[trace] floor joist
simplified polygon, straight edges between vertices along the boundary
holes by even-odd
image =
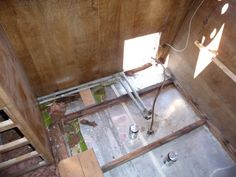
[[[188,133],[200,127],[206,123],[206,120],[202,119],[199,120],[169,135],[154,142],[150,144],[140,148],[123,156],[108,163],[103,166],[102,167],[103,172],[106,172],[123,164],[138,157],[147,153],[154,149],[163,145]]]
[[[128,94],[126,94],[119,97],[109,100],[103,102],[95,105],[89,106],[76,112],[69,114],[64,116],[63,120],[64,122],[68,122],[74,119],[87,115],[92,114],[105,109],[119,103],[124,102],[130,100],[130,98]],[[140,96],[147,94],[155,90],[161,86],[162,84],[163,83],[160,83],[153,85],[139,91],[138,92]],[[164,86],[167,86],[173,84],[173,78],[169,78],[165,83]]]
[[[6,161],[0,163],[0,170],[6,168],[10,166],[21,162],[29,159],[35,157],[39,156],[38,152],[37,151],[33,151],[33,152],[28,153],[17,157]]]
[[[194,101],[190,94],[184,89],[178,81],[177,79],[174,79],[173,83],[174,85],[180,93],[184,96],[185,100],[189,103],[195,112],[200,118],[208,120],[206,122],[206,124],[207,126],[210,131],[220,143],[224,149],[228,152],[229,156],[236,162],[236,150],[232,145],[222,134],[217,127],[214,126],[207,117],[203,112],[201,112],[197,105]],[[171,74],[173,78],[175,78],[173,74],[168,70]]]
[[[1,122],[0,123],[0,132],[2,132],[10,129],[15,127],[15,126],[12,120],[8,119],[10,120],[8,120]]]
[[[5,177],[17,177],[25,174],[35,170],[39,168],[43,167],[47,165],[50,165],[45,161],[41,161],[41,162],[28,168],[26,168],[22,170],[19,171],[19,172],[12,174],[11,174]]]
[[[27,139],[24,137],[22,138],[21,138],[17,140],[11,142],[3,145],[0,145],[0,153],[6,152],[11,150],[14,149],[21,147],[29,143]]]

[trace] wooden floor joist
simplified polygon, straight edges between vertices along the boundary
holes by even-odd
[[[27,139],[24,137],[19,139],[6,144],[0,145],[0,153],[6,152],[11,150],[13,149],[17,149],[15,148],[21,147],[29,143]]]
[[[224,149],[228,152],[229,156],[236,162],[236,150],[232,145],[222,134],[217,127],[214,126],[207,117],[203,112],[201,112],[197,105],[194,101],[190,94],[185,90],[177,80],[175,78],[173,83],[177,89],[185,98],[185,99],[191,106],[195,112],[200,118],[208,120],[206,122],[206,124],[207,126],[210,131],[220,143]],[[172,77],[174,77],[172,73],[171,72]]]
[[[195,122],[169,135],[154,142],[150,144],[140,148],[123,156],[108,163],[103,166],[102,167],[103,172],[106,172],[123,164],[138,157],[147,153],[154,149],[163,145],[188,133],[200,127],[206,123],[206,121],[205,119],[201,119]]]
[[[33,152],[28,153],[17,157],[6,161],[0,163],[0,170],[6,168],[10,166],[21,162],[31,158],[39,156],[39,153],[37,151],[33,151]]]
[[[1,122],[0,123],[0,132],[2,132],[10,129],[15,127],[15,126],[12,120],[8,119],[10,120],[8,120]]]
[[[103,110],[116,104],[130,100],[130,98],[128,94],[126,94],[119,97],[109,100],[103,102],[95,105],[89,106],[76,112],[69,114],[64,116],[64,120],[62,121],[66,122],[70,121],[76,118],[91,114],[95,113],[99,111]],[[155,90],[161,86],[162,84],[163,83],[160,83],[153,85],[139,91],[138,92],[140,96],[147,94]],[[169,78],[165,83],[164,86],[167,86],[173,84],[173,78]]]
[[[45,161],[41,161],[41,162],[37,164],[32,166],[19,171],[16,173],[11,174],[5,177],[16,177],[21,176],[32,171],[36,170],[37,169],[45,166],[49,164]]]

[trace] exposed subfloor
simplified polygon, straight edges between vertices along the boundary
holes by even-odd
[[[85,117],[83,118],[96,122],[99,126],[93,127],[81,125],[81,131],[89,148],[93,148],[101,166],[136,149],[155,141],[172,133],[198,120],[199,119],[197,115],[174,86],[169,86],[163,89],[156,105],[156,114],[154,126],[155,130],[155,134],[150,136],[146,133],[150,124],[150,120],[148,121],[143,118],[138,110],[131,101],[113,106],[107,109]],[[204,177],[208,176],[213,177],[233,177],[236,173],[236,168],[235,164],[212,134],[203,126],[179,138],[156,149],[140,157],[110,171],[105,173],[105,177],[153,177],[166,176],[187,177],[191,176],[195,177]],[[169,151],[177,151],[179,160],[170,166],[166,166],[163,161]],[[117,84],[105,88],[110,97],[118,96],[125,93],[123,89]],[[141,128],[137,139],[131,140],[128,135],[130,124],[136,124]],[[142,98],[145,104],[149,109],[151,107],[155,92],[143,96]],[[133,79],[134,84],[141,88],[145,85],[151,85],[161,80],[161,76],[156,81],[152,81],[148,84],[142,84],[146,77],[142,79]],[[72,112],[83,106],[80,100],[68,105],[68,112]]]
[[[127,102],[116,105],[88,116],[82,118],[96,122],[97,126],[93,127],[81,124],[80,128],[88,148],[93,148],[101,166],[132,151],[166,136],[200,119],[192,108],[174,86],[168,86],[163,89],[161,94],[157,101],[156,108],[156,113],[154,126],[155,134],[150,136],[146,133],[150,124],[150,120],[145,120],[140,113],[131,100]],[[105,177],[174,177],[190,177],[233,177],[236,172],[236,167],[233,161],[221,146],[214,136],[209,132],[207,127],[203,126],[150,152],[124,164],[109,171],[104,174]],[[159,82],[163,79],[161,68],[153,67],[140,72],[133,77],[129,78],[137,89],[141,89]],[[106,95],[105,100],[117,97],[126,93],[119,83],[106,86]],[[41,168],[23,176],[59,176],[55,166]],[[68,103],[66,114],[79,110],[85,107],[81,99],[76,100],[78,101]],[[174,151],[178,153],[178,160],[170,166],[165,165],[163,162],[167,155],[170,151]],[[131,140],[128,135],[130,124],[137,124],[140,129],[137,139]],[[155,92],[152,92],[142,97],[147,108],[151,108]]]

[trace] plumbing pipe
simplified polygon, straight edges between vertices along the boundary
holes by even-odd
[[[134,103],[140,111],[144,117],[146,116],[143,111],[143,109],[134,97],[133,95],[129,90],[124,83],[122,79],[119,78],[119,81],[123,87],[126,91],[127,93],[130,97]]]
[[[133,87],[128,80],[128,79],[124,73],[120,73],[121,77],[124,78],[125,82],[128,84],[134,95],[142,107],[147,113],[148,111],[140,97],[137,92]]]
[[[119,73],[116,74],[93,81],[86,83],[82,84],[78,86],[73,87],[59,91],[53,93],[45,96],[39,97],[36,99],[40,102],[38,103],[41,104],[49,102],[57,99],[60,98],[71,95],[77,93],[82,90],[85,89],[93,87],[100,85],[101,85],[101,82],[108,82],[108,81],[112,82],[116,80],[117,75],[119,75]]]

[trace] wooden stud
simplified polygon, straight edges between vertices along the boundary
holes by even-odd
[[[26,160],[31,158],[39,156],[38,152],[37,151],[33,151],[33,152],[28,153],[17,157],[6,161],[0,163],[0,170],[6,168],[10,166]]]
[[[14,128],[15,126],[12,120],[8,119],[10,120],[8,120],[1,122],[0,123],[0,132],[1,132]]]
[[[138,149],[123,156],[108,163],[103,166],[102,167],[103,172],[106,172],[123,164],[138,157],[147,153],[154,149],[163,145],[188,133],[200,127],[206,123],[206,120],[202,119],[199,120],[169,135],[154,142]]]
[[[229,156],[236,162],[236,150],[232,145],[222,134],[218,129],[218,128],[213,125],[215,124],[212,124],[204,113],[202,113],[194,102],[193,99],[186,90],[182,87],[180,83],[175,79],[173,83],[178,90],[185,98],[185,99],[191,106],[197,115],[202,119],[206,119],[207,121],[207,126],[210,131],[220,143],[224,149],[228,152]],[[169,72],[171,73],[172,77],[174,77],[170,70]]]
[[[236,163],[236,150],[229,141],[225,138],[224,137],[220,131],[209,121],[207,121],[207,124],[206,124],[211,133],[213,134],[220,143],[222,146],[227,152],[233,161],[234,160]]]
[[[18,173],[14,173],[7,176],[5,177],[16,177],[21,176],[32,171],[36,170],[37,169],[45,166],[49,164],[45,161],[42,161],[40,162],[39,163],[28,168],[26,168],[17,172]]]
[[[29,143],[27,139],[24,137],[22,138],[21,138],[17,140],[11,142],[3,145],[0,145],[0,153],[6,152],[12,150],[23,146]]]

